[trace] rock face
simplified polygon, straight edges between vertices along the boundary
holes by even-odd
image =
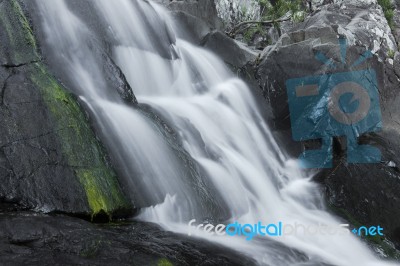
[[[93,64],[100,66],[98,70],[98,74],[104,82],[97,84],[98,88],[107,92],[107,96],[111,99],[118,99],[122,98],[126,103],[136,104],[137,101],[133,91],[122,72],[110,56],[111,52],[108,43],[113,43],[113,39],[111,35],[107,25],[104,25],[104,21],[99,18],[97,13],[92,11],[95,7],[92,1],[85,1],[73,0],[68,2],[68,5],[76,11],[76,14],[86,22],[89,28],[95,34],[85,35],[85,41],[91,49],[85,49],[85,47],[80,47],[79,53],[91,59],[86,59],[88,68]],[[43,16],[40,11],[39,4],[35,1],[19,0],[23,9],[28,11],[26,14],[35,30],[34,34],[43,57],[43,61],[49,66],[53,75],[59,79],[61,83],[65,85],[67,89],[79,95],[79,91],[75,91],[77,85],[70,77],[67,63],[61,64],[59,58],[66,56],[59,50],[63,48],[59,46],[55,53],[51,48],[45,33],[45,29],[41,26]],[[163,41],[157,40],[153,41],[162,48],[160,48],[165,56],[165,46],[169,47],[169,43],[165,41],[168,37],[166,33],[162,38]],[[102,39],[95,38],[103,35],[107,42]],[[67,58],[72,57],[69,54]],[[90,58],[91,54],[95,55]]]
[[[214,28],[220,29],[222,24],[218,16],[217,11],[214,0],[175,0],[168,4],[168,8],[174,11],[182,11],[186,13],[201,19],[207,23]]]
[[[257,87],[258,85],[254,77],[254,67],[260,53],[251,49],[241,42],[228,37],[223,31],[222,27],[222,23],[218,15],[215,4],[213,0],[206,0],[202,1],[190,0],[174,1],[170,2],[161,0],[157,2],[165,5],[170,9],[175,25],[179,28],[177,37],[196,44],[200,45],[216,54],[240,77],[244,79],[253,87]]]
[[[19,4],[15,1],[0,1],[0,28],[7,30],[0,32],[1,43],[0,48],[0,100],[0,181],[0,201],[16,203],[20,207],[47,212],[61,212],[92,217],[101,214],[110,216],[130,213],[132,208],[123,193],[113,170],[107,162],[103,149],[92,131],[85,115],[73,95],[69,93],[50,75],[38,54],[35,39]]]
[[[281,37],[275,45],[267,47],[263,52],[262,61],[258,70],[259,81],[265,97],[272,107],[270,122],[271,127],[278,132],[284,144],[293,156],[298,156],[304,148],[301,143],[292,141],[290,116],[285,82],[289,79],[321,75],[328,73],[373,69],[376,73],[382,115],[383,129],[375,133],[364,134],[359,138],[359,142],[372,144],[382,152],[382,162],[373,164],[349,164],[346,157],[346,145],[343,137],[334,140],[334,167],[321,171],[317,178],[324,186],[328,201],[331,207],[343,214],[347,219],[363,224],[379,224],[384,227],[387,236],[400,244],[400,174],[398,166],[400,154],[399,98],[399,56],[396,43],[380,6],[374,1],[356,1],[344,0],[320,7],[302,23],[296,25]],[[347,39],[347,55],[345,67],[341,67],[342,53],[339,47],[338,37]],[[349,67],[367,50],[371,50],[373,56],[354,68]],[[339,67],[334,70],[316,58],[317,53],[324,55]]]
[[[127,222],[123,225],[110,224],[106,225],[97,225],[75,218],[64,216],[49,216],[26,213],[18,214],[0,214],[0,257],[3,265],[56,265],[60,264],[65,265],[257,265],[254,261],[218,245],[183,235],[178,235],[164,231],[155,225],[137,222]]]
[[[202,46],[214,52],[215,53],[228,64],[237,68],[242,68],[247,64],[254,61],[257,57],[257,53],[248,48],[243,44],[237,41],[233,40],[223,33],[219,31],[213,31],[206,36],[202,41]]]
[[[174,20],[175,24],[179,26],[182,30],[178,33],[179,35],[178,37],[188,41],[192,43],[200,44],[206,35],[213,31],[213,27],[203,20],[199,18],[184,12],[180,11],[171,12],[173,20]]]
[[[51,58],[41,59],[36,42],[29,24],[19,4],[30,5],[33,1],[0,0],[0,28],[8,30],[0,32],[0,135],[0,258],[1,264],[53,265],[57,264],[112,265],[149,265],[255,265],[254,261],[228,249],[194,238],[169,233],[149,223],[127,222],[97,225],[72,216],[110,219],[130,215],[134,206],[128,201],[104,150],[78,101],[53,75],[63,78],[61,69],[51,68],[52,74],[47,67]],[[145,112],[146,106],[136,106],[135,98],[121,71],[99,46],[93,45],[96,54],[104,64],[100,64],[112,91],[117,91],[124,100]],[[191,159],[174,137],[174,133],[149,109],[148,114],[157,122],[161,132],[169,135],[165,136],[170,146],[178,151],[187,174],[197,178],[199,174]],[[214,194],[202,186],[194,186],[203,190],[196,193]],[[40,29],[35,28],[35,34],[40,40]],[[75,2],[68,3],[85,6],[83,1]],[[28,9],[31,16],[34,9]]]

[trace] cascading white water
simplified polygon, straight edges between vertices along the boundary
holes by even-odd
[[[204,191],[208,187],[204,183],[211,182],[217,197],[222,199],[221,208],[226,208],[230,220],[244,223],[273,222],[338,225],[339,221],[324,210],[323,201],[317,186],[300,172],[293,161],[286,157],[274,140],[258,109],[255,101],[247,86],[233,75],[216,56],[174,36],[180,30],[170,20],[166,11],[158,5],[142,1],[120,0],[93,0],[94,12],[104,19],[114,39],[112,50],[114,60],[124,73],[140,103],[145,103],[162,115],[169,125],[173,125],[187,152],[204,171],[205,182],[197,180],[197,188],[193,188],[174,153],[159,130],[142,111],[130,107],[106,92],[105,83],[87,40],[93,34],[82,20],[78,18],[63,0],[36,0],[43,15],[43,23],[49,46],[60,55],[58,62],[65,65],[69,75],[81,97],[91,109],[106,135],[110,135],[109,143],[114,143],[120,150],[118,158],[127,176],[131,176],[131,187],[140,186],[140,190],[135,192],[141,195],[144,202],[155,202],[159,204],[143,209],[139,218],[158,223],[168,229],[183,233],[187,232],[187,223],[191,218],[204,217],[202,196],[195,196],[194,191]],[[278,238],[255,239],[249,242],[239,237],[208,237],[204,233],[203,237],[230,247],[253,257],[261,264],[276,265],[300,265],[324,263],[336,265],[383,265],[357,237],[352,235],[332,236],[289,236]],[[154,43],[154,35],[158,39],[171,43],[164,46]],[[208,195],[208,190],[199,195]],[[227,217],[212,217],[216,219]]]

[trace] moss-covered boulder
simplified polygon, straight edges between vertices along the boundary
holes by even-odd
[[[85,114],[73,95],[67,92],[63,86],[51,75],[39,57],[34,36],[27,20],[17,2],[13,0],[0,1],[0,143],[0,202],[11,202],[25,208],[48,212],[61,212],[92,217],[102,214],[108,216],[129,214],[132,208],[121,188],[114,170],[108,163],[104,150],[92,130]]]

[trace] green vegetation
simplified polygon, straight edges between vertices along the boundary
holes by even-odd
[[[265,0],[259,0],[260,7],[264,10],[262,19],[265,20],[275,20],[280,18],[287,14],[289,12],[292,17],[294,17],[297,13],[302,11],[302,1],[300,0],[277,0],[275,4],[273,6],[269,1]]]
[[[86,194],[88,206],[92,219],[99,214],[106,215],[111,219],[112,214],[120,211],[127,212],[131,209],[131,205],[122,192],[115,172],[107,163],[104,149],[96,138],[83,111],[72,94],[68,93],[66,89],[53,77],[49,74],[44,64],[40,63],[36,42],[31,28],[18,2],[14,0],[0,2],[0,28],[6,29],[0,32],[0,58],[5,59],[10,66],[26,65],[24,70],[34,85],[39,90],[54,124],[54,131],[57,135],[65,159],[69,167],[74,170],[77,178],[80,182]]]
[[[306,12],[303,10],[302,1],[300,0],[278,0],[272,4],[267,0],[257,0],[260,7],[261,16],[259,19],[260,23],[257,23],[256,21],[242,30],[243,31],[244,41],[249,42],[256,33],[260,34],[262,37],[266,37],[267,35],[265,27],[261,23],[263,21],[272,21],[272,25],[277,29],[280,35],[280,24],[277,20],[281,19],[287,15],[290,17],[293,22],[300,22],[304,21]]]
[[[363,239],[370,244],[370,245],[375,246],[382,250],[385,255],[393,259],[400,259],[400,252],[393,247],[387,242],[385,236],[376,235],[374,236],[362,236]],[[361,223],[356,219],[347,211],[341,208],[338,208],[332,205],[328,205],[328,208],[335,214],[341,217],[349,222],[349,223],[355,227],[360,227],[364,224]]]
[[[168,259],[162,258],[164,259],[160,259],[157,264],[157,266],[173,266],[173,265]]]
[[[258,33],[263,37],[265,38],[267,34],[266,33],[266,32],[260,24],[256,24],[256,25],[251,26],[246,30],[244,31],[243,35],[244,39],[246,42],[250,42],[253,37],[256,33]]]
[[[378,0],[378,4],[382,7],[385,17],[386,18],[391,29],[393,29],[394,25],[393,16],[394,18],[394,7],[391,1],[392,0]]]
[[[26,41],[28,45],[32,46],[35,50],[35,54],[36,52],[36,42],[31,28],[28,21],[24,15],[24,14],[20,6],[15,0],[11,0],[10,3],[16,15],[17,13],[18,15],[18,20],[22,27],[24,36]],[[14,25],[13,25],[14,27],[16,26]]]
[[[395,55],[395,51],[391,50],[389,50],[387,54],[387,57],[393,59]]]
[[[0,43],[0,51],[5,51],[7,46],[13,48],[6,54],[0,54],[0,57],[6,59],[10,63],[16,65],[28,62],[39,60],[36,43],[31,29],[29,23],[24,15],[20,6],[15,0],[11,0],[9,1],[3,1],[0,7],[0,28],[3,30],[0,34],[3,43]]]
[[[65,90],[52,76],[48,74],[44,66],[40,63],[35,63],[31,69],[30,74],[31,79],[36,86],[41,90],[42,95],[53,118],[62,147],[63,153],[67,160],[69,165],[74,169],[79,180],[85,189],[89,206],[92,212],[92,217],[102,213],[107,214],[111,219],[111,215],[114,211],[129,208],[129,204],[122,193],[115,173],[105,162],[105,154],[103,149],[93,133],[82,110],[72,95]]]

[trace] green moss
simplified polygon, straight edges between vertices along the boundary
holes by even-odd
[[[84,189],[92,218],[98,214],[105,214],[109,217],[117,211],[127,211],[131,209],[131,205],[123,194],[114,171],[106,162],[104,149],[97,140],[82,110],[72,95],[65,90],[47,71],[46,67],[41,63],[31,63],[39,60],[35,38],[28,21],[24,15],[21,7],[16,0],[7,0],[0,3],[0,28],[5,29],[0,32],[0,58],[6,58],[6,63],[16,65],[27,64],[25,70],[33,83],[40,91],[54,124],[54,130],[57,134],[64,156],[70,168],[74,169],[77,177]]]
[[[77,174],[86,191],[87,196],[89,205],[94,215],[103,212],[108,215],[111,221],[111,215],[115,210],[116,208],[125,209],[130,207],[129,204],[121,193],[121,190],[115,174],[112,170],[104,166],[97,168],[93,169],[77,170]]]
[[[80,252],[80,256],[87,258],[94,258],[97,254],[101,246],[104,242],[102,239],[96,239],[98,240],[93,240],[90,244],[90,245],[85,248],[85,249]]]
[[[173,265],[168,259],[162,258],[164,259],[160,259],[157,264],[157,266],[173,266]]]
[[[329,204],[328,207],[332,212],[346,220],[351,224],[354,226],[359,227],[363,225],[351,215],[344,209],[333,206],[335,205]]]
[[[389,258],[397,260],[400,260],[400,252],[392,246],[390,245],[385,241],[382,241],[378,244],[381,249],[385,255],[387,255]]]
[[[103,149],[95,137],[80,107],[71,94],[70,94],[51,76],[47,72],[44,66],[40,63],[36,63],[32,66],[30,78],[33,82],[41,91],[43,97],[55,123],[62,147],[63,153],[67,160],[69,165],[74,169],[79,180],[85,189],[89,207],[92,213],[92,217],[101,213],[105,213],[110,217],[113,212],[120,209],[125,209],[129,208],[129,204],[122,192],[115,173],[105,162],[105,154]]]
[[[395,248],[390,245],[384,236],[376,235],[374,236],[362,236],[363,241],[364,240],[371,245],[374,246],[379,249],[388,257],[392,259],[400,259],[400,252]],[[328,207],[332,212],[346,220],[352,225],[355,227],[360,227],[364,225],[356,219],[347,211],[341,208],[338,208],[330,204]]]
[[[387,57],[393,59],[395,55],[395,51],[391,50],[389,50],[387,54]]]
[[[22,10],[20,5],[15,1],[17,0],[11,0],[10,3],[14,11],[18,16],[18,21],[21,26],[23,35],[27,43],[28,44],[34,48],[36,54],[36,42],[31,28],[28,21],[25,16]]]
[[[8,58],[8,62],[16,65],[38,60],[39,59],[36,42],[32,31],[26,18],[18,2],[14,0],[7,1],[3,1],[0,5],[0,28],[2,28],[2,32],[0,35],[2,42],[7,42],[0,45],[0,55],[4,58]]]

